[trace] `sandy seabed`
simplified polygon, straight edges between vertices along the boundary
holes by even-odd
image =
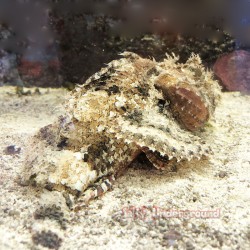
[[[139,163],[134,163],[124,175],[117,180],[113,190],[97,200],[92,201],[89,205],[77,212],[70,211],[68,199],[59,192],[22,185],[18,177],[22,175],[21,168],[26,150],[27,141],[39,128],[52,122],[63,112],[62,105],[66,91],[62,89],[41,90],[42,95],[16,96],[14,87],[0,87],[0,94],[0,234],[0,249],[137,249],[250,249],[250,96],[234,93],[223,93],[221,103],[215,112],[215,119],[211,122],[214,132],[209,139],[214,152],[208,159],[180,163],[170,170],[160,171]],[[16,149],[10,148],[6,148],[14,144]]]

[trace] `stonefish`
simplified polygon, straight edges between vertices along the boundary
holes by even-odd
[[[171,159],[178,161],[199,158],[210,153],[210,148],[206,143],[206,133],[211,127],[206,124],[212,116],[220,96],[220,87],[213,77],[212,73],[204,68],[198,55],[192,54],[186,63],[178,63],[178,57],[168,55],[162,62],[142,58],[136,54],[128,52],[124,52],[121,59],[112,61],[91,77],[82,85],[76,87],[69,95],[65,104],[66,113],[54,123],[42,128],[31,140],[25,161],[23,177],[36,185],[78,194],[87,202],[110,189],[115,178],[120,175],[139,154],[144,152],[148,158],[156,168],[163,169]]]

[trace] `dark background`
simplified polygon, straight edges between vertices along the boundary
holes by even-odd
[[[111,60],[118,58],[120,53],[126,50],[135,52],[144,57],[153,57],[157,60],[161,60],[167,53],[174,53],[180,57],[180,61],[185,61],[189,56],[191,52],[199,53],[206,66],[211,67],[218,57],[223,54],[241,48],[248,48],[249,39],[248,35],[249,25],[249,2],[244,0],[236,1],[195,0],[185,1],[108,0],[90,1],[58,1],[0,0],[0,85],[40,86],[44,87],[48,86],[57,87],[62,85],[69,87],[76,83],[81,83]]]

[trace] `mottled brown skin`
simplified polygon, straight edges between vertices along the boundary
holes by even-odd
[[[192,133],[197,129],[202,128],[207,120],[213,113],[220,96],[220,88],[210,72],[205,70],[198,56],[193,54],[185,64],[178,63],[177,58],[168,56],[161,62],[142,58],[132,52],[124,52],[121,59],[112,61],[104,68],[92,76],[82,85],[77,87],[70,94],[65,105],[66,114],[53,124],[41,129],[30,142],[28,153],[26,157],[24,169],[24,179],[41,186],[71,193],[77,195],[77,201],[84,204],[110,190],[115,179],[122,174],[140,153],[144,152],[152,165],[159,169],[164,169],[177,162],[185,160],[199,159],[204,156],[208,156],[210,152],[210,147],[206,142],[206,133]]]

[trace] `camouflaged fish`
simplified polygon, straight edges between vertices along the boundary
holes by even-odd
[[[31,140],[24,167],[24,177],[39,185],[57,190],[76,191],[87,201],[100,195],[110,189],[115,178],[121,174],[140,153],[144,152],[148,158],[156,168],[163,169],[171,159],[178,161],[199,158],[210,153],[210,148],[206,144],[206,130],[210,128],[206,124],[212,116],[220,96],[220,88],[217,82],[213,79],[213,75],[202,66],[199,56],[192,54],[186,63],[178,63],[178,58],[174,56],[168,56],[161,62],[142,58],[136,54],[124,51],[122,59],[111,61],[108,65],[92,76],[82,85],[78,86],[70,93],[65,105],[66,115],[60,117],[56,123],[42,128]]]

